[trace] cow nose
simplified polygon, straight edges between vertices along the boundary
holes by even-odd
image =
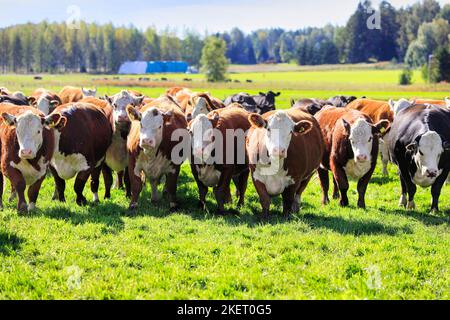
[[[274,153],[275,156],[280,156],[278,157],[286,158],[287,154],[287,150],[284,148],[275,148],[273,153]]]
[[[124,115],[120,115],[122,116],[118,116],[118,122],[128,122],[129,120],[128,116]]]
[[[20,152],[20,157],[30,157],[32,155],[32,151],[29,149],[21,149]]]
[[[367,155],[358,155],[357,157],[357,161],[360,162],[366,162],[368,159]]]
[[[426,171],[427,177],[432,178],[436,178],[438,173],[437,170],[428,170]]]
[[[142,141],[142,145],[146,147],[154,147],[155,144],[153,139],[143,139]]]

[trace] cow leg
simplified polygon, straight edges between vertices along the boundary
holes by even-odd
[[[10,197],[9,195],[8,201],[10,202],[14,201],[17,196],[16,192],[13,185],[11,183]],[[6,179],[5,182],[6,184]]]
[[[323,195],[322,202],[323,205],[326,205],[330,203],[328,195],[329,185],[329,178],[328,171],[324,169],[320,168],[318,169],[318,173],[322,190]]]
[[[231,212],[226,212],[224,207],[226,202],[227,202],[227,197],[230,193],[230,184],[232,179],[233,173],[233,169],[231,168],[227,168],[223,170],[221,175],[219,181],[218,185],[214,188],[214,192],[217,203],[217,213],[220,215],[224,215]]]
[[[177,166],[174,173],[171,173],[167,174],[165,188],[167,191],[169,198],[170,208],[170,212],[175,212],[179,209],[179,205],[178,203],[176,194],[177,190],[177,184],[178,178],[180,171],[180,166]]]
[[[292,185],[285,189],[285,190],[282,195],[283,201],[283,214],[285,218],[289,218],[292,213],[292,211],[293,205],[295,201],[296,191],[299,188],[295,185]]]
[[[83,191],[86,183],[90,175],[92,170],[87,170],[85,171],[79,172],[76,177],[75,183],[74,186],[74,190],[76,194],[76,203],[80,206],[84,206],[87,204],[87,200],[83,195]]]
[[[4,185],[4,180],[5,180],[3,175],[0,169],[0,210],[3,210],[3,200],[2,202],[3,197]]]
[[[358,207],[362,209],[366,209],[365,199],[365,195],[367,190],[368,185],[373,174],[375,167],[374,165],[373,168],[369,170],[369,172],[358,181],[357,189],[358,191]]]
[[[268,220],[269,216],[271,201],[271,197],[270,197],[264,184],[257,180],[253,179],[254,185],[257,192],[259,196],[261,205],[262,207],[262,219],[267,220]]]
[[[434,213],[439,212],[439,199],[443,185],[444,185],[448,176],[448,172],[443,172],[445,173],[441,174],[432,186],[431,191],[432,197],[432,201],[431,212]]]
[[[143,185],[142,180],[140,176],[135,175],[134,171],[135,167],[135,160],[130,157],[128,170],[129,172],[130,181],[131,189],[131,199],[129,209],[129,211],[133,211],[137,210],[138,206],[138,202],[139,196],[142,190]]]
[[[160,183],[160,179],[150,179],[151,189],[151,201],[153,204],[157,204],[157,203],[160,199],[158,190],[158,186]]]
[[[405,181],[401,174],[399,172],[399,176],[401,184],[401,189],[402,189],[401,193],[401,197],[399,202],[399,206],[402,207],[406,208],[407,202],[407,186]]]
[[[247,189],[249,173],[249,170],[245,170],[245,171],[241,173],[238,177],[233,179],[236,186],[236,194],[239,200],[238,199],[237,207],[240,208],[244,205],[245,199],[245,194]]]
[[[130,178],[129,174],[128,167],[127,167],[124,172],[124,181],[126,192],[126,196],[127,198],[131,198],[131,189]]]
[[[108,167],[106,163],[104,163],[101,170],[102,170],[103,180],[104,178],[105,189],[105,193],[104,198],[106,199],[110,199],[111,197],[111,190],[113,182],[113,177],[112,170]]]
[[[36,206],[37,200],[41,186],[44,180],[45,180],[45,176],[44,176],[28,188],[28,201],[29,199],[28,211],[30,212],[34,210]]]
[[[124,178],[125,172],[123,171],[117,173],[116,187],[121,190],[124,189],[124,188],[123,184],[124,185],[123,181],[124,183]]]
[[[18,197],[17,210],[21,213],[26,213],[27,211],[27,205],[24,194],[25,192],[26,187],[26,183],[21,173],[17,170],[13,168],[8,168],[7,175],[9,178],[16,191]]]
[[[340,198],[339,188],[337,182],[335,178],[333,176],[333,199],[335,199],[336,200]]]
[[[406,167],[400,166],[400,173],[406,186],[406,190],[408,194],[408,199],[406,207],[407,210],[415,210],[416,206],[414,200],[415,195],[417,190],[417,186],[414,184],[409,175],[408,169]]]
[[[90,183],[91,191],[93,194],[93,202],[96,203],[100,203],[98,194],[99,186],[99,179],[102,169],[103,165],[96,168],[95,167],[92,171],[91,175],[91,179]],[[106,187],[106,182],[105,184],[105,189]]]
[[[55,184],[55,190],[53,195],[52,200],[57,200],[61,202],[65,202],[65,184],[66,186],[65,180],[61,179],[58,175],[56,171],[53,167],[50,167],[50,170],[54,178]]]
[[[380,149],[381,157],[383,169],[382,172],[383,176],[388,177],[389,175],[388,169],[389,159],[389,155],[388,144],[382,139],[380,139],[380,145],[379,143]]]
[[[333,174],[334,178],[336,181],[341,195],[340,200],[340,205],[343,207],[347,207],[349,204],[349,202],[347,194],[349,187],[348,179],[344,170],[333,162],[331,163],[331,167]]]
[[[296,193],[296,194],[292,208],[292,212],[295,213],[299,213],[301,206],[301,197],[303,193],[308,185],[313,176],[312,176],[300,183],[300,185]]]

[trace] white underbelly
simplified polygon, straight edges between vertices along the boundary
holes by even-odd
[[[169,173],[175,173],[175,169],[172,164],[170,160],[160,153],[156,156],[153,154],[147,154],[142,151],[139,155],[136,162],[134,173],[136,176],[140,177],[142,172],[145,174],[146,178],[154,179],[158,179],[165,175]]]
[[[80,172],[85,171],[89,169],[89,165],[88,165],[87,160],[83,155],[78,153],[65,156],[59,152],[55,152],[51,162],[52,167],[57,171],[59,177],[65,180],[68,180],[72,178]]]
[[[353,159],[352,159],[347,162],[347,163],[344,169],[348,177],[352,178],[350,179],[358,180],[365,176],[370,170],[371,168],[371,160],[361,163],[357,162]]]
[[[38,170],[31,165],[27,160],[22,160],[17,164],[16,164],[12,161],[10,162],[10,166],[20,171],[26,183],[26,185],[32,185],[38,181],[40,179],[46,174],[47,168],[48,163],[45,162],[44,157],[41,157],[41,158],[38,163],[40,169]]]
[[[217,186],[218,183],[221,175],[221,172],[215,169],[213,165],[207,165],[203,166],[196,166],[199,180],[206,186],[208,187],[212,187]]]
[[[287,170],[282,169],[282,163],[279,168],[274,170],[268,169],[271,166],[263,165],[257,165],[253,174],[254,179],[264,184],[269,195],[274,196],[280,195],[284,192],[286,188],[295,183],[292,177],[289,176]]]

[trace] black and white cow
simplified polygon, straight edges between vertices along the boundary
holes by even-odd
[[[432,198],[432,204],[431,209],[433,213],[439,211],[439,199],[442,188],[450,172],[450,110],[436,106],[428,105],[414,105],[400,111],[396,116],[391,129],[389,140],[389,149],[391,156],[391,160],[399,167],[402,191],[400,205],[412,211],[416,208],[414,198],[418,185],[424,188],[431,187]]]

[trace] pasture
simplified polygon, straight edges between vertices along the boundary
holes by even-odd
[[[245,205],[239,216],[219,217],[214,215],[215,201],[211,192],[208,196],[208,213],[197,209],[198,191],[187,164],[183,166],[179,182],[178,194],[182,207],[178,213],[170,214],[166,200],[155,206],[150,203],[150,186],[146,186],[141,199],[139,213],[135,216],[127,216],[128,201],[122,190],[113,190],[112,199],[83,207],[76,206],[72,180],[66,187],[66,204],[52,201],[53,179],[47,178],[42,188],[35,213],[20,217],[15,210],[16,200],[8,203],[9,183],[3,195],[4,210],[0,212],[0,299],[450,299],[449,249],[450,185],[443,187],[440,203],[442,212],[432,215],[428,212],[431,200],[430,190],[419,189],[416,198],[417,210],[409,212],[398,206],[400,187],[395,167],[390,165],[390,178],[382,177],[380,160],[367,192],[367,210],[356,209],[357,194],[355,182],[351,183],[349,195],[351,208],[341,208],[336,200],[326,207],[321,205],[321,193],[318,177],[312,180],[304,194],[301,212],[288,221],[281,216],[281,199],[274,199],[271,218],[267,223],[259,219],[261,208],[254,186],[250,182]],[[253,83],[208,84],[200,75],[167,75],[168,82],[153,81],[143,82],[132,76],[120,76],[118,80],[110,76],[76,75],[44,75],[41,82],[28,75],[0,75],[0,86],[29,93],[38,86],[58,90],[66,84],[92,86],[98,86],[99,94],[113,94],[124,88],[133,88],[152,97],[158,96],[171,84],[180,84],[184,77],[194,78],[187,85],[197,90],[206,90],[219,98],[241,91],[253,93],[270,89],[283,92],[277,104],[281,108],[288,108],[290,98],[310,97],[325,98],[342,93],[381,99],[423,97],[440,99],[450,95],[450,85],[428,86],[418,80],[416,84],[405,88],[397,85],[399,70],[320,70],[231,74],[230,78],[242,80],[253,79]],[[85,196],[91,201],[90,189],[85,187]],[[102,178],[100,196],[103,192]]]

